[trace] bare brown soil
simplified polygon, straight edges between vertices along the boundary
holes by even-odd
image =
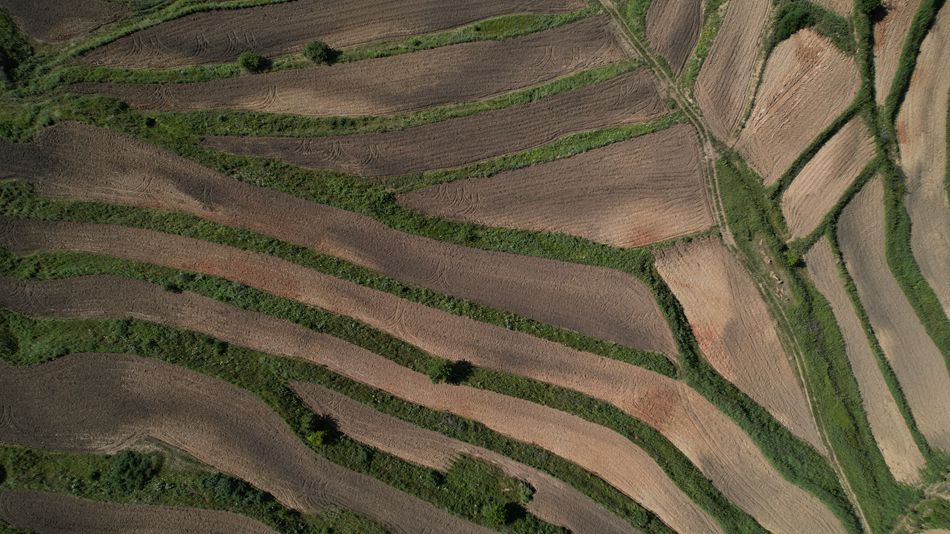
[[[838,223],[840,246],[849,272],[854,280],[857,290],[879,342],[896,375],[920,431],[936,449],[950,450],[950,412],[946,408],[950,403],[950,377],[944,357],[926,332],[888,266],[885,254],[885,217],[883,199],[883,186],[879,178],[867,184],[845,209]]]
[[[120,3],[113,3],[100,0],[75,0],[71,1],[53,0],[0,0],[0,8],[6,9],[20,29],[39,41],[58,43],[82,36],[110,23],[117,21],[130,14],[128,7]]]
[[[606,65],[626,57],[612,33],[610,20],[603,16],[595,16],[558,28],[504,41],[479,41],[388,57],[322,67],[295,69],[188,84],[84,84],[72,86],[75,91],[102,93],[120,98],[134,107],[173,111],[219,110],[223,109],[321,116],[382,115],[415,110],[435,105],[480,99],[535,85],[577,72]]]
[[[886,383],[870,346],[864,329],[854,309],[839,272],[838,261],[827,239],[823,238],[806,255],[807,269],[816,286],[829,302],[846,343],[846,351],[861,394],[872,432],[887,464],[895,478],[900,482],[911,484],[920,483],[920,470],[924,468],[926,463]]]
[[[774,325],[753,281],[741,264],[717,238],[706,238],[655,252],[656,268],[682,305],[703,354],[718,372],[770,412],[786,427],[820,451],[825,450],[800,382],[781,344]]]
[[[414,463],[445,472],[460,455],[469,456],[496,466],[509,476],[527,482],[535,491],[530,502],[526,506],[527,510],[544,521],[567,528],[572,532],[586,532],[607,533],[635,532],[629,524],[563,482],[543,472],[515,461],[501,454],[421,428],[392,416],[379,412],[364,404],[316,384],[295,382],[290,386],[315,413],[332,417],[341,431],[349,437]]]
[[[413,284],[621,344],[674,357],[676,349],[672,334],[649,289],[636,278],[618,271],[534,257],[472,249],[396,231],[368,217],[314,203],[269,189],[241,183],[154,147],[99,129],[66,122],[46,131],[35,145],[18,145],[0,142],[1,175],[28,178],[42,195],[107,202],[182,212],[226,225],[241,227],[346,260],[409,284]]]
[[[784,479],[769,463],[749,437],[732,420],[683,383],[643,369],[486,324],[496,336],[478,338],[479,346],[452,343],[453,358],[469,360],[472,364],[569,388],[606,401],[658,430],[680,450],[729,498],[770,530],[782,532],[810,531],[837,532],[843,529],[833,514],[815,497]],[[280,319],[242,311],[199,295],[164,292],[157,286],[118,277],[88,277],[41,283],[23,283],[6,279],[0,286],[0,304],[24,313],[82,318],[128,316],[201,332],[225,341],[272,353],[313,358],[314,347],[328,347],[331,339]],[[606,438],[614,433],[594,424],[584,436],[597,444],[576,449],[584,458],[557,452],[580,446],[563,432],[564,425],[551,423],[539,405],[527,403],[523,413],[537,430],[539,424],[556,444],[546,445],[535,436],[528,440],[583,465],[590,465],[590,456],[606,455],[610,462],[628,468],[638,463],[608,446]],[[379,356],[372,365],[349,354],[355,347],[346,350],[334,349],[333,357],[345,359],[349,370],[358,365],[360,371],[336,370],[342,374],[391,392],[409,388],[417,395],[432,387],[430,380]],[[454,403],[462,403],[468,411],[453,413],[472,418],[484,411],[486,402],[478,396],[465,398],[463,388],[450,386],[445,391]],[[621,490],[653,510],[642,490],[634,494],[617,485]],[[504,397],[504,417],[511,418],[515,409],[513,399]],[[613,483],[600,466],[588,468]],[[423,345],[430,340],[420,339],[418,345],[429,353],[442,354]],[[475,337],[469,332],[448,332],[457,337]],[[275,340],[293,331],[293,341]],[[396,381],[385,386],[378,385],[380,379]],[[513,436],[511,429],[498,431]],[[656,511],[667,522],[667,514]]]
[[[430,215],[491,226],[575,235],[601,243],[619,247],[636,247],[708,229],[713,223],[704,183],[700,148],[694,132],[689,125],[677,125],[657,133],[616,143],[567,158],[503,173],[490,177],[455,181],[400,195],[397,199],[401,205]]]
[[[923,42],[911,83],[897,120],[898,139],[901,153],[901,163],[906,175],[907,207],[911,221],[913,253],[925,278],[938,297],[946,314],[950,315],[950,211],[945,184],[948,160],[947,141],[948,94],[950,94],[950,68],[947,63],[950,56],[950,8],[940,8],[934,27]]]
[[[0,304],[20,312],[34,315],[73,318],[131,317],[196,331],[229,343],[264,352],[308,361],[411,402],[480,422],[500,433],[542,447],[592,472],[658,515],[663,521],[679,532],[720,532],[718,525],[692,502],[667,476],[651,457],[620,434],[575,416],[530,402],[471,387],[435,384],[426,376],[359,347],[280,319],[235,308],[214,300],[188,293],[176,294],[162,291],[158,286],[118,277],[100,276],[31,284],[0,277]],[[84,391],[96,391],[95,383],[80,379]],[[301,470],[282,457],[280,468]],[[57,406],[45,398],[43,406]],[[47,377],[34,384],[51,383]],[[5,436],[0,426],[0,440]],[[212,390],[207,395],[220,393]]]
[[[875,157],[875,144],[861,116],[857,116],[848,123],[826,143],[819,150],[812,160],[807,163],[782,195],[782,211],[792,239],[805,237],[815,230],[868,163]]]
[[[836,48],[830,41],[811,29],[804,29],[776,46],[767,62],[753,110],[738,140],[737,147],[748,159],[750,165],[764,177],[767,185],[776,182],[795,160],[832,121],[845,110],[855,97],[860,84],[857,68],[853,60]]]
[[[696,101],[714,135],[725,142],[733,141],[738,132],[742,118],[754,95],[769,18],[771,2],[764,2],[760,0],[731,0],[728,5],[724,20],[700,72],[694,89]]]
[[[680,73],[700,34],[703,20],[703,8],[701,0],[653,0],[647,13],[646,30],[648,41],[653,49],[666,59],[674,74]]]
[[[488,532],[481,528],[382,483],[372,477],[347,470],[313,453],[289,429],[286,422],[255,395],[219,380],[161,362],[127,355],[107,354],[73,354],[36,367],[16,368],[0,361],[0,402],[4,416],[0,423],[0,440],[24,446],[67,451],[115,452],[150,437],[178,449],[219,470],[242,479],[271,494],[284,505],[308,514],[331,508],[344,507],[378,521],[398,532]],[[31,289],[24,286],[18,297],[29,299]],[[104,281],[89,277],[79,283]],[[8,278],[3,284],[5,290],[11,289]],[[112,298],[124,297],[117,292]]]
[[[885,18],[874,26],[874,55],[876,98],[879,104],[883,104],[890,91],[894,76],[897,70],[908,31],[920,4],[920,0],[884,0],[883,3],[887,10]]]
[[[329,168],[365,176],[391,176],[459,166],[501,155],[539,146],[571,133],[619,124],[645,121],[662,115],[667,109],[656,89],[654,78],[647,69],[642,69],[591,87],[555,95],[520,107],[496,110],[393,132],[314,138],[262,137],[210,137],[204,143],[215,149],[236,153],[270,157],[307,168]]]
[[[850,16],[854,6],[852,1],[848,0],[814,0],[818,5],[845,17]]]
[[[336,0],[299,0],[275,5],[233,10],[203,12],[176,19],[132,34],[97,49],[86,55],[88,61],[100,65],[142,68],[161,68],[232,61],[243,51],[250,50],[267,57],[301,51],[308,42],[319,39],[337,48],[452,28],[486,18],[516,13],[564,12],[584,7],[583,0],[485,0],[453,3],[449,10],[442,0],[351,0],[344,3]]]
[[[118,504],[79,498],[61,494],[27,491],[0,491],[0,519],[19,529],[42,534],[72,534],[78,532],[158,534],[173,532],[184,534],[274,534],[271,529],[257,521],[234,513],[204,509]]]

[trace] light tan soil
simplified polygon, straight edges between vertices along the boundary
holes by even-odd
[[[60,494],[26,491],[0,491],[0,519],[17,528],[40,534],[72,534],[77,532],[157,534],[173,532],[184,534],[274,534],[271,529],[257,521],[234,513],[204,509],[120,504],[91,500]]]
[[[490,226],[567,234],[618,247],[636,247],[705,230],[713,224],[704,181],[700,148],[694,132],[689,125],[677,125],[657,133],[616,143],[567,158],[498,174],[492,177],[461,180],[442,184],[400,195],[397,200],[403,206],[440,217]]]
[[[415,110],[436,105],[481,99],[540,84],[563,76],[609,64],[624,58],[625,54],[615,39],[608,18],[597,15],[568,25],[518,38],[500,41],[478,41],[394,56],[326,66],[288,70],[195,83],[177,84],[83,84],[71,86],[77,92],[96,92],[118,97],[134,107],[172,111],[219,110],[223,109],[322,116],[382,115]]]
[[[469,360],[472,364],[569,388],[608,402],[661,432],[708,477],[724,495],[770,530],[782,532],[812,531],[835,532],[843,530],[839,521],[815,496],[783,479],[735,422],[681,382],[621,362],[578,351],[523,334],[485,325],[495,331],[495,337],[478,336],[479,346],[453,343],[454,358]],[[285,321],[236,309],[214,300],[188,293],[178,294],[163,291],[157,286],[122,278],[99,276],[41,283],[23,283],[4,279],[0,285],[0,304],[26,314],[80,318],[101,317],[132,317],[196,331],[236,344],[271,353],[314,358],[315,347],[329,347],[332,339]],[[593,424],[584,435],[598,445],[580,446],[584,458],[562,454],[564,445],[579,446],[562,431],[565,425],[552,423],[542,415],[540,406],[530,403],[521,412],[561,445],[546,445],[536,437],[526,439],[584,466],[591,456],[603,454],[616,466],[618,458],[624,458],[623,467],[636,469],[638,448],[619,454],[606,443],[612,432]],[[334,349],[333,356],[345,359],[347,367],[339,369],[319,361],[344,375],[391,392],[407,388],[417,394],[425,392],[432,381],[380,357],[372,364],[349,354],[352,350]],[[445,393],[470,411],[452,413],[471,418],[487,409],[482,391],[471,397],[463,396],[464,388],[449,386]],[[601,465],[586,467],[668,520],[651,496],[630,492],[610,479]],[[514,399],[506,398],[502,408],[508,418],[515,409]],[[442,354],[425,346],[432,340],[420,339],[419,346],[430,353]],[[458,337],[476,338],[472,332],[448,332]],[[405,322],[409,317],[405,313],[394,320]],[[396,382],[379,386],[380,379]],[[513,430],[495,429],[510,436]],[[285,340],[290,331],[294,341]],[[416,403],[404,394],[394,393]]]
[[[840,245],[846,264],[879,342],[896,375],[920,431],[936,449],[950,450],[950,382],[945,358],[926,332],[888,266],[885,254],[885,219],[882,181],[875,179],[867,184],[842,213],[838,226]]]
[[[861,116],[857,116],[849,122],[825,144],[802,169],[782,195],[781,206],[792,240],[804,237],[814,231],[833,207],[837,204],[841,197],[876,154],[874,142]]]
[[[130,14],[128,7],[122,4],[96,0],[0,0],[0,8],[6,9],[17,25],[23,32],[40,41],[58,43],[81,37],[107,24],[117,21]]]
[[[920,471],[925,467],[926,463],[886,383],[870,346],[864,329],[853,307],[839,271],[837,259],[827,239],[823,238],[805,255],[808,271],[816,286],[829,302],[846,343],[846,350],[852,370],[857,381],[872,432],[888,466],[896,479],[907,484],[920,483]]]
[[[0,176],[28,178],[42,195],[122,204],[182,212],[222,224],[241,227],[343,259],[412,285],[417,285],[628,346],[674,356],[677,349],[667,323],[648,288],[636,278],[615,270],[463,247],[396,231],[365,216],[310,202],[283,193],[238,182],[159,149],[103,130],[66,122],[44,132],[36,145],[18,145],[0,141]]]
[[[543,145],[571,133],[652,119],[667,111],[649,69],[641,69],[588,88],[562,93],[519,107],[496,110],[392,132],[313,138],[263,137],[209,137],[204,144],[219,150],[274,158],[307,168],[328,168],[365,176],[392,176],[460,166],[478,161]]]
[[[685,64],[699,37],[703,21],[703,0],[653,0],[650,5],[646,21],[646,30],[648,41],[653,49],[666,59],[674,74],[679,73]]]
[[[732,142],[737,134],[744,114],[754,95],[765,38],[769,26],[770,2],[758,0],[730,0],[721,26],[697,79],[694,90],[696,101],[714,135],[724,142]]]
[[[887,14],[882,21],[874,25],[874,58],[876,97],[878,104],[883,104],[890,91],[894,76],[899,65],[900,58],[909,29],[920,4],[920,0],[883,0],[883,4],[887,9]]]
[[[233,61],[242,51],[249,50],[267,57],[301,51],[308,42],[318,39],[338,48],[452,28],[486,18],[516,13],[564,12],[584,7],[583,0],[480,0],[476,2],[455,2],[447,9],[444,0],[349,0],[343,3],[336,0],[298,0],[274,5],[233,10],[202,12],[176,19],[132,34],[94,50],[85,56],[89,62],[99,65],[145,68],[159,68]]]
[[[672,528],[686,532],[720,532],[717,524],[694,504],[667,476],[651,457],[620,434],[575,416],[526,401],[471,387],[435,384],[427,377],[362,348],[274,317],[241,310],[214,300],[188,293],[176,294],[162,291],[158,286],[119,277],[98,276],[31,284],[0,277],[0,305],[31,315],[71,318],[129,317],[196,331],[229,343],[272,354],[301,359],[325,366],[332,371],[414,403],[477,421],[502,434],[546,449],[592,472],[655,513]],[[96,391],[87,380],[78,380],[86,391]],[[280,466],[292,469],[290,462],[282,461]],[[45,377],[35,384],[50,383]],[[205,395],[214,395],[219,392],[208,390]],[[44,405],[58,405],[45,399]]]
[[[934,27],[923,42],[911,83],[897,120],[898,139],[901,153],[901,163],[906,175],[907,196],[906,203],[911,222],[913,253],[927,282],[936,294],[946,314],[950,315],[950,207],[945,186],[948,159],[947,140],[948,95],[950,91],[950,8],[944,7],[938,13]]]
[[[460,455],[469,456],[496,466],[509,476],[527,482],[535,491],[526,509],[544,521],[567,528],[572,532],[586,532],[607,533],[635,532],[631,526],[570,486],[543,472],[515,461],[501,454],[424,429],[389,415],[379,412],[368,406],[316,384],[295,382],[290,386],[315,413],[332,417],[341,432],[351,438],[412,462],[445,472]]]
[[[708,238],[657,251],[656,268],[681,304],[704,356],[718,372],[770,412],[779,422],[820,451],[825,450],[800,383],[782,346],[767,307],[761,298],[753,281],[741,264],[717,238]]]
[[[242,479],[271,494],[284,505],[308,514],[331,508],[344,507],[378,521],[397,532],[488,532],[366,475],[347,470],[313,453],[288,427],[286,422],[255,395],[219,380],[161,362],[127,355],[105,354],[73,354],[39,366],[18,369],[0,361],[0,407],[4,416],[0,423],[0,440],[18,445],[65,451],[116,452],[149,437],[178,449],[219,470]],[[28,299],[30,288],[24,287],[18,297]],[[123,295],[114,292],[112,299],[123,299]],[[7,278],[3,289],[11,289]],[[85,281],[103,282],[89,277]]]
[[[845,111],[856,95],[860,84],[857,68],[853,60],[840,51],[828,40],[811,29],[804,29],[776,46],[768,60],[752,112],[738,140],[737,147],[748,159],[751,166],[764,177],[767,185],[775,183],[794,161],[835,118]]]
[[[846,17],[850,16],[853,10],[854,4],[851,0],[815,0],[816,4],[840,15]]]

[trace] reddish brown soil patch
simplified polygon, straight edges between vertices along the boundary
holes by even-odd
[[[870,346],[864,329],[853,307],[839,271],[837,259],[827,239],[823,238],[806,255],[807,267],[813,281],[829,302],[845,340],[848,357],[857,382],[872,431],[884,458],[895,478],[903,483],[914,484],[920,482],[920,470],[924,468],[926,463],[886,383]]]
[[[646,30],[648,39],[653,49],[665,58],[674,73],[679,73],[684,65],[699,37],[703,21],[703,11],[702,0],[653,0],[648,11],[646,23]]]
[[[129,14],[128,8],[122,4],[96,0],[0,0],[0,8],[6,9],[20,28],[26,33],[37,40],[54,43],[66,41],[91,32],[105,25],[123,18]]]
[[[19,145],[0,142],[1,175],[29,178],[40,194],[183,212],[226,225],[239,226],[363,266],[409,284],[413,284],[578,331],[591,336],[673,356],[677,352],[671,332],[649,289],[639,280],[618,271],[532,257],[466,248],[396,231],[368,217],[306,201],[273,190],[251,186],[226,177],[151,146],[105,131],[67,122],[46,131],[35,145]]]
[[[735,422],[681,382],[626,364],[490,325],[480,325],[492,330],[492,337],[464,331],[449,331],[444,340],[418,339],[418,345],[429,353],[442,354],[446,351],[427,348],[433,341],[446,343],[454,358],[465,359],[476,365],[569,388],[606,401],[657,429],[690,459],[729,498],[770,530],[841,531],[841,524],[817,498],[782,478]],[[40,283],[22,283],[5,279],[0,286],[0,304],[31,314],[73,317],[133,317],[205,333],[231,343],[272,353],[313,358],[314,347],[332,347],[328,337],[278,319],[232,308],[220,302],[195,295],[164,292],[157,286],[116,277],[89,277]],[[380,357],[371,365],[348,354],[356,348],[335,340],[350,349],[333,351],[334,356],[347,361],[340,373],[391,392],[409,388],[417,394],[430,390],[432,381]],[[633,466],[626,456],[614,454],[604,441],[612,432],[592,424],[601,432],[585,435],[597,443],[591,451],[582,446],[583,456],[607,454],[613,464],[623,457],[625,467]],[[469,409],[460,415],[467,417],[484,409],[485,403],[477,397],[464,398],[463,388],[448,386],[447,395]],[[560,430],[549,437],[562,444],[555,449],[542,445],[558,455],[565,445],[579,446],[561,431],[564,425],[555,425],[540,414],[530,416],[543,428]],[[514,410],[512,399],[505,398],[504,412],[508,418]],[[395,319],[404,323],[411,319],[405,313]],[[396,381],[385,386],[377,385],[380,379]],[[542,444],[536,436],[525,441]],[[590,470],[603,475],[602,466]],[[538,405],[526,403],[537,413]]]
[[[822,221],[827,214],[838,202],[842,194],[848,189],[864,168],[875,157],[875,145],[862,117],[858,116],[853,119],[831,138],[803,168],[782,196],[782,208],[792,239],[802,238],[810,234]]]
[[[308,168],[330,168],[365,176],[382,176],[415,173],[438,168],[458,167],[473,162],[542,145],[573,132],[595,129],[617,124],[644,121],[657,117],[665,111],[665,106],[656,90],[653,77],[648,70],[642,69],[591,87],[559,94],[514,109],[502,109],[398,131],[337,137],[304,138],[270,137],[211,137],[205,143],[213,148],[230,152],[270,157]]]
[[[783,348],[768,310],[751,278],[743,266],[718,239],[709,238],[658,251],[656,268],[682,305],[704,355],[718,372],[764,407],[793,432],[821,451],[825,450],[799,380]]]
[[[480,99],[535,85],[577,72],[609,64],[625,57],[612,32],[608,17],[596,16],[558,28],[510,40],[474,42],[388,57],[322,67],[289,70],[189,84],[83,84],[72,87],[81,92],[97,92],[118,97],[135,107],[164,110],[190,111],[210,109],[224,109],[296,114],[316,116],[379,115],[410,111],[441,104]]]
[[[238,532],[246,534],[274,534],[271,529],[255,520],[233,513],[203,509],[119,504],[85,499],[59,494],[28,491],[5,491],[0,494],[0,519],[19,529],[47,534],[70,534],[78,532],[135,532],[141,534],[171,532],[186,534],[230,534]]]
[[[583,0],[486,0],[453,3],[449,9],[443,0],[350,0],[344,3],[337,0],[299,0],[275,5],[233,10],[203,12],[176,19],[129,35],[86,54],[88,61],[100,65],[159,68],[233,61],[242,51],[249,50],[267,56],[298,52],[311,40],[320,39],[336,48],[452,28],[482,19],[506,14],[540,12],[563,12],[583,7]]]
[[[713,133],[722,140],[728,142],[734,140],[745,112],[754,95],[762,53],[763,42],[768,26],[771,2],[756,0],[730,0],[723,22],[698,77],[694,91],[697,103]]]
[[[920,4],[920,0],[884,0],[883,3],[887,10],[885,18],[874,26],[874,53],[876,97],[879,104],[884,102],[891,89],[891,84],[896,73],[907,34]]]
[[[882,181],[876,178],[867,184],[845,209],[838,224],[840,245],[846,264],[879,342],[896,375],[920,431],[936,449],[950,450],[950,382],[945,357],[927,334],[902,290],[889,269],[885,254],[885,218]]]
[[[704,230],[712,225],[703,176],[700,148],[693,130],[689,125],[678,125],[657,133],[628,140],[552,162],[501,173],[492,177],[455,181],[400,195],[399,204],[431,215],[491,226],[575,235],[612,246],[635,247]]]
[[[16,368],[0,361],[0,406],[5,417],[0,421],[0,440],[25,446],[68,451],[116,452],[149,437],[178,449],[219,470],[245,480],[271,494],[284,505],[308,513],[343,506],[398,530],[412,532],[447,531],[488,532],[363,474],[354,473],[313,453],[289,429],[286,422],[255,395],[219,380],[161,362],[127,355],[75,354],[36,367]],[[25,287],[19,297],[29,299],[30,289]],[[112,299],[125,297],[120,293],[113,293]],[[92,277],[80,281],[102,281]]]
[[[766,184],[773,184],[789,168],[792,163],[836,117],[842,113],[854,99],[860,84],[857,68],[853,60],[840,51],[828,40],[811,29],[805,29],[779,44],[768,59],[755,105],[737,144],[738,149],[748,157],[750,165],[764,177]]]
[[[450,438],[377,411],[368,406],[316,384],[296,382],[291,386],[314,412],[332,417],[341,431],[349,437],[414,463],[446,472],[455,460],[463,455],[475,458],[496,466],[508,475],[526,482],[536,491],[526,507],[529,512],[549,523],[562,526],[573,532],[617,533],[634,531],[629,525],[568,485],[545,473],[492,451]]]

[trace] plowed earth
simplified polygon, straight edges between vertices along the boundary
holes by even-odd
[[[120,3],[116,3],[99,0],[77,0],[73,1],[53,0],[0,0],[0,8],[6,9],[16,23],[23,31],[39,41],[57,43],[70,40],[91,32],[107,24],[121,19],[130,13],[129,9]]]
[[[652,48],[665,58],[674,73],[680,72],[699,37],[703,20],[703,8],[701,0],[652,0],[647,14],[646,27],[647,37]]]
[[[883,5],[887,8],[886,16],[874,26],[874,57],[876,98],[879,104],[883,103],[890,92],[893,79],[898,67],[900,58],[909,29],[920,4],[920,0],[884,0]]]

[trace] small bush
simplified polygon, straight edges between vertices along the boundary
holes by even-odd
[[[775,24],[772,41],[773,46],[787,39],[800,30],[807,27],[814,26],[818,21],[813,10],[806,6],[799,4],[786,4],[779,15]]]
[[[205,478],[202,483],[205,488],[211,490],[218,499],[236,503],[242,506],[250,506],[262,504],[271,500],[270,495],[260,491],[242,480],[237,479],[220,473],[216,473]]]
[[[268,59],[255,53],[248,51],[244,51],[238,58],[238,64],[247,71],[255,73],[262,72],[268,69],[271,63]]]
[[[140,490],[145,487],[148,483],[159,471],[159,462],[156,457],[142,454],[132,451],[125,451],[112,458],[112,467],[109,474],[108,482],[118,490],[125,493]]]
[[[321,41],[311,41],[304,49],[304,55],[313,62],[319,64],[333,64],[339,56],[339,51],[335,50],[325,43]]]
[[[6,78],[15,79],[15,71],[17,67],[32,55],[33,51],[29,44],[20,34],[12,19],[7,14],[4,10],[0,10],[0,70]]]
[[[441,360],[432,363],[428,369],[427,374],[433,383],[438,383],[459,384],[468,378],[472,371],[472,367],[471,363],[463,360],[457,361]]]

